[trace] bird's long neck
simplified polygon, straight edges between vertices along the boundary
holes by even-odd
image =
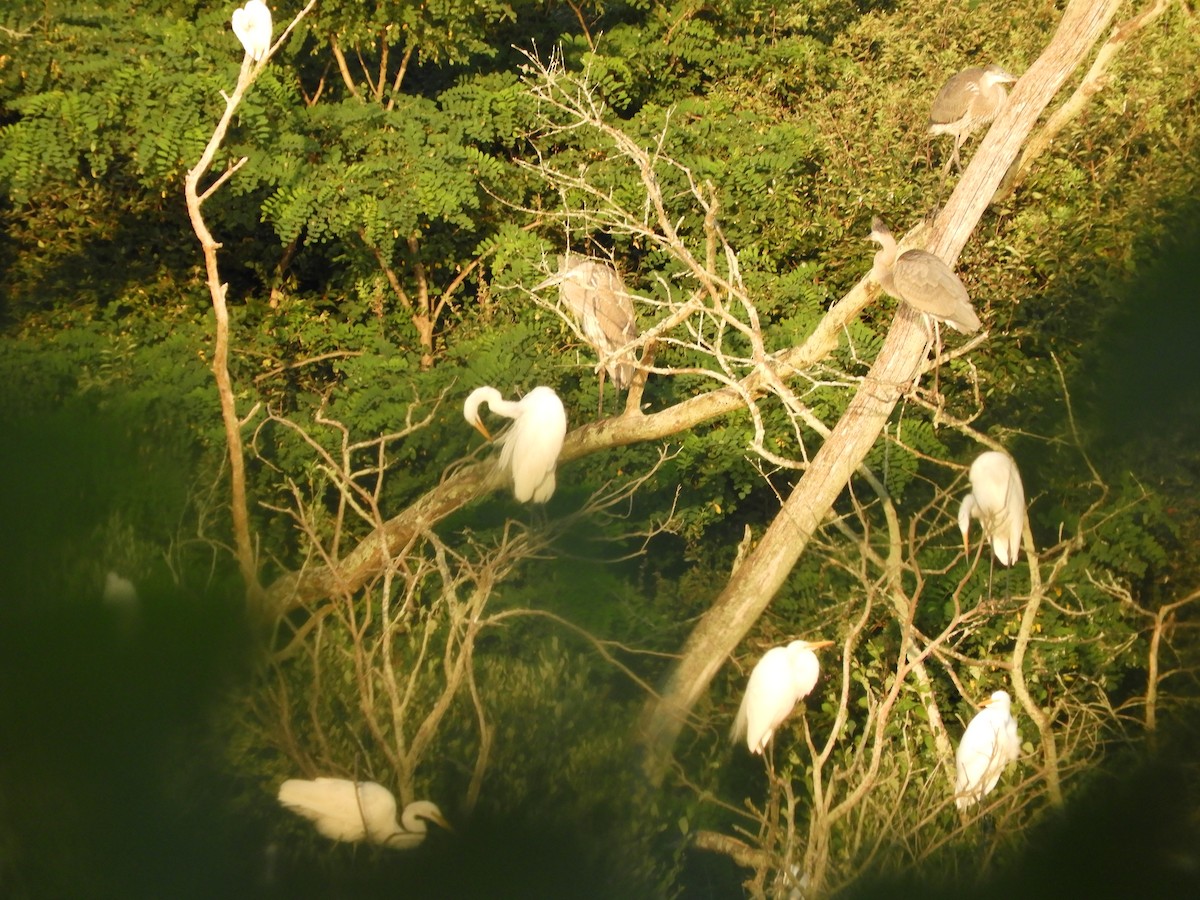
[[[895,297],[895,283],[893,273],[893,267],[897,257],[897,248],[894,243],[890,245],[884,244],[875,255],[872,270],[873,277],[881,284],[884,291]]]

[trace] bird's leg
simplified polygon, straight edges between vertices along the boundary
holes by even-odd
[[[989,604],[993,601],[993,580],[995,557],[994,553],[991,554],[989,554],[989,568],[988,591],[988,596]]]
[[[598,371],[599,393],[598,418],[603,418],[603,407],[604,387],[606,372],[605,368],[601,366]]]
[[[934,341],[934,399],[936,403],[940,397],[940,385],[939,380],[941,347],[940,338],[940,324],[937,319],[933,319]]]
[[[923,358],[927,357],[930,347],[930,343],[933,339],[933,333],[930,327],[931,318],[929,315],[921,312],[920,317],[926,332],[927,340],[922,355]],[[911,386],[910,390],[914,395],[918,391],[921,374],[918,368]]]

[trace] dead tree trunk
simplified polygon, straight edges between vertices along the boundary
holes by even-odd
[[[908,390],[920,367],[927,344],[926,334],[917,314],[901,305],[884,345],[852,402],[755,548],[692,633],[662,695],[648,706],[641,725],[648,771],[656,779],[660,778],[686,717],[719,668],[763,612],[796,563],[806,544],[878,437],[898,400]],[[1020,80],[932,229],[925,248],[948,261],[955,260],[1044,109],[1102,34],[1120,4],[1118,0],[1072,0],[1047,48]]]

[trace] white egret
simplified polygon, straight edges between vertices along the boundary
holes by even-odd
[[[422,800],[408,804],[397,823],[397,804],[394,796],[388,789],[374,782],[355,782],[347,779],[320,777],[314,780],[288,779],[279,787],[278,800],[286,808],[312,821],[320,834],[336,841],[356,842],[363,840],[394,849],[411,849],[422,843],[427,835],[427,821],[435,823],[448,830],[453,830],[434,802]]]
[[[509,430],[498,439],[502,447],[499,465],[511,478],[515,498],[520,502],[544,503],[550,499],[556,487],[555,469],[567,428],[567,417],[561,400],[550,387],[538,386],[519,401],[507,401],[494,387],[484,386],[473,390],[466,399],[463,409],[464,418],[490,441],[492,436],[483,424],[479,414],[480,404],[486,404],[491,411],[514,420]]]
[[[136,587],[133,582],[114,571],[108,571],[101,600],[116,624],[119,636],[127,640],[135,634],[139,624],[140,612],[140,600]]]
[[[874,258],[872,274],[887,294],[906,303],[914,309],[963,333],[974,333],[980,329],[981,322],[971,304],[967,290],[954,272],[942,259],[924,250],[911,249],[899,254],[897,243],[891,231],[879,218],[874,218],[870,238],[881,245]]]
[[[121,614],[136,613],[139,601],[138,593],[133,582],[114,571],[107,572],[102,598],[105,605]]]
[[[266,54],[270,47],[273,29],[271,12],[263,0],[247,0],[244,6],[233,11],[232,18],[232,30],[242,44],[246,52],[256,63]]]
[[[619,353],[638,337],[636,318],[629,293],[619,273],[612,265],[578,254],[569,253],[558,257],[559,272],[534,287],[535,291],[555,285],[559,285],[560,299],[576,319],[584,336],[599,357],[600,404],[603,409],[603,387],[605,372],[618,390],[627,390],[632,382],[636,367],[636,356],[631,348]]]
[[[968,724],[956,753],[957,777],[955,787],[956,806],[961,810],[981,801],[984,796],[993,790],[1007,765],[1017,759],[1020,753],[1020,738],[1016,723],[1011,713],[1011,701],[1008,692],[1001,690],[994,693],[980,704],[981,708]]]
[[[750,753],[761,754],[777,729],[792,711],[796,703],[811,692],[819,676],[819,664],[814,651],[832,645],[832,641],[811,642],[798,639],[786,645],[772,648],[763,655],[752,671],[730,735],[732,742],[745,735]]]
[[[1018,79],[997,64],[984,67],[971,67],[952,76],[940,89],[933,102],[929,122],[929,133],[936,135],[947,134],[954,136],[955,142],[952,154],[945,167],[945,172],[953,165],[961,168],[959,153],[961,147],[971,134],[993,120],[1001,109],[1008,95],[1003,85],[1014,82]]]
[[[964,550],[969,550],[968,536],[971,517],[979,519],[986,537],[990,539],[995,557],[1006,567],[1016,563],[1019,554],[1026,516],[1025,500],[1021,476],[1014,460],[1006,454],[998,451],[986,451],[978,456],[970,467],[969,478],[972,489],[962,500],[958,514],[958,525],[963,538]]]

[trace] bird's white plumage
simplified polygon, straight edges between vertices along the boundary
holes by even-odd
[[[978,518],[998,561],[1005,566],[1013,565],[1018,559],[1026,517],[1025,497],[1021,477],[1015,461],[1004,452],[986,451],[978,456],[971,465],[969,475],[972,491],[963,498],[958,511],[958,524],[966,548],[971,518]]]
[[[957,777],[955,787],[955,799],[958,809],[964,809],[978,802],[995,787],[1005,768],[1020,756],[1020,738],[1016,723],[1011,713],[1011,699],[1006,691],[995,691],[969,723],[956,753]]]
[[[105,585],[102,597],[105,604],[114,610],[131,611],[136,611],[139,601],[138,591],[132,581],[123,577],[114,571],[109,571],[106,575]]]
[[[362,840],[396,849],[409,849],[423,842],[427,833],[427,821],[432,821],[444,827],[449,827],[436,804],[429,801],[416,801],[405,807],[401,821],[397,823],[397,802],[388,789],[374,782],[356,782],[346,779],[320,777],[313,780],[291,779],[284,781],[278,790],[278,801],[286,808],[312,821],[320,834],[337,841],[357,842]]]
[[[736,741],[744,735],[750,753],[761,754],[776,730],[792,711],[796,703],[811,692],[819,676],[819,664],[814,650],[831,645],[828,641],[812,643],[800,640],[781,646],[772,648],[763,655],[752,671],[731,732],[731,740]]]
[[[963,333],[974,333],[980,329],[981,322],[971,304],[967,290],[953,270],[940,258],[924,250],[910,249],[901,254],[893,234],[881,220],[877,218],[873,221],[870,238],[881,245],[874,258],[872,273],[885,292],[915,309]]]
[[[620,390],[627,390],[632,381],[637,361],[632,349],[617,353],[637,338],[638,334],[635,314],[628,290],[620,274],[612,265],[578,254],[569,253],[558,257],[559,269],[557,274],[537,285],[534,291],[558,284],[562,303],[571,311],[588,342],[596,352],[607,375]]]
[[[260,60],[270,48],[273,28],[271,12],[263,0],[247,0],[244,6],[233,11],[232,18],[232,29],[244,48],[245,52],[256,62]]]
[[[514,420],[512,426],[499,440],[501,447],[499,465],[511,478],[515,498],[520,502],[544,503],[550,499],[556,487],[556,466],[567,428],[567,417],[561,400],[550,387],[538,386],[519,401],[507,401],[494,387],[484,386],[471,391],[464,404],[463,413],[466,420],[490,439],[490,435],[479,417],[479,407],[486,404],[492,412]]]

